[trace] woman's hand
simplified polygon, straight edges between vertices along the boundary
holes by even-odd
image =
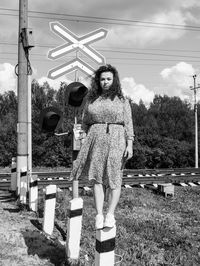
[[[126,148],[124,154],[124,158],[125,156],[127,161],[129,159],[132,158],[133,154],[133,141],[132,140],[128,140],[128,144]]]
[[[86,134],[84,130],[81,130],[80,133],[80,137],[79,137],[81,144],[81,146],[84,142],[86,138]]]

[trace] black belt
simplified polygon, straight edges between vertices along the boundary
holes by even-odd
[[[120,125],[124,126],[124,123],[123,122],[119,123],[109,122],[99,122],[91,124],[91,126],[95,124],[105,124],[106,126],[106,133],[109,133],[109,125],[113,125],[112,124],[116,125]]]

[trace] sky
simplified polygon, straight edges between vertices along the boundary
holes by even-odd
[[[67,53],[58,59],[53,60],[48,57],[48,52],[53,49],[68,42],[51,30],[50,23],[58,22],[74,34],[80,38],[89,33],[101,29],[105,29],[107,33],[106,37],[89,45],[105,58],[105,62],[115,66],[119,73],[121,83],[124,94],[130,96],[136,104],[141,100],[147,105],[152,101],[156,94],[161,95],[176,96],[193,102],[193,92],[190,87],[195,85],[193,75],[197,75],[196,85],[200,84],[200,0],[194,0],[108,0],[76,0],[72,1],[66,0],[33,0],[28,2],[28,26],[33,32],[35,46],[30,51],[30,61],[33,72],[30,78],[35,79],[42,85],[46,80],[55,89],[59,88],[61,82],[73,82],[76,78],[89,87],[91,79],[81,71],[70,73],[53,80],[47,77],[50,70],[62,64],[69,62],[77,57],[95,69],[99,67],[98,63],[91,59],[80,50]],[[15,67],[18,62],[18,39],[19,1],[7,0],[1,0],[0,7],[0,93],[10,90],[17,92],[17,77],[15,73]],[[197,91],[197,99],[200,98],[200,93]]]

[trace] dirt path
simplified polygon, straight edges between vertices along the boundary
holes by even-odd
[[[20,210],[16,203],[16,200],[11,200],[7,192],[0,191],[0,266],[35,266],[46,265],[44,266],[60,265],[64,258],[65,251],[61,241],[63,240],[62,236],[57,226],[54,233],[52,238],[46,237],[42,231],[42,220],[38,219],[35,213],[24,210],[25,211]]]

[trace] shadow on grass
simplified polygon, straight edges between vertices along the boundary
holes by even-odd
[[[5,191],[7,192],[2,192],[1,190],[0,195],[0,202],[12,202],[16,200],[17,198],[14,193],[9,192]]]
[[[66,241],[66,232],[61,228],[57,222],[55,222],[55,226],[56,228],[60,233],[63,239],[63,241]]]
[[[39,221],[36,219],[31,219],[30,221],[38,230],[43,231],[43,224]],[[61,235],[63,239],[63,241],[66,241],[66,233],[60,225],[56,222],[55,223],[55,227],[59,232]]]
[[[9,211],[11,213],[19,213],[21,210],[18,208],[13,209],[15,208],[5,208],[2,210],[7,211]]]
[[[40,222],[36,219],[31,219],[30,221],[38,230],[42,231],[43,230],[43,226],[41,222]]]
[[[58,241],[53,240],[46,237],[41,231],[33,230],[27,230],[23,232],[22,232],[26,245],[28,249],[27,251],[29,255],[37,255],[41,259],[45,259],[49,260],[52,264],[56,266],[60,266],[63,265],[63,261],[65,260],[65,247]]]

